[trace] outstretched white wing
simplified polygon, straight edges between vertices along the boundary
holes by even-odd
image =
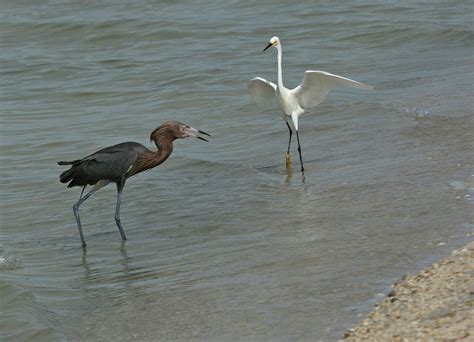
[[[297,97],[300,106],[304,109],[308,109],[317,105],[324,101],[330,90],[338,86],[348,86],[366,90],[373,89],[373,87],[341,76],[322,71],[308,70],[305,73],[302,83],[290,92]]]
[[[255,103],[260,107],[270,107],[275,97],[276,84],[275,84],[260,77],[257,77],[250,80],[248,86],[249,91],[252,98]]]

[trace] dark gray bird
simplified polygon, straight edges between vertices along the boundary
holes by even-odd
[[[209,141],[198,134],[211,135],[176,121],[167,121],[153,131],[150,136],[150,141],[154,142],[158,149],[154,151],[150,150],[140,143],[132,142],[125,142],[102,149],[84,158],[71,161],[59,161],[58,165],[72,165],[71,168],[61,173],[60,180],[63,184],[69,182],[68,187],[81,186],[83,187],[79,200],[74,204],[73,209],[83,247],[87,246],[83,236],[79,213],[79,206],[98,190],[111,182],[117,183],[117,199],[115,215],[115,220],[123,240],[127,240],[120,219],[121,194],[127,179],[134,175],[157,166],[164,162],[172,152],[174,139],[194,137],[205,141]],[[82,197],[86,185],[93,185],[92,190]]]

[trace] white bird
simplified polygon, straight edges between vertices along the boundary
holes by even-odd
[[[368,90],[373,89],[373,87],[347,78],[323,71],[309,70],[305,71],[304,77],[302,83],[295,88],[290,90],[283,85],[281,60],[282,62],[282,52],[281,43],[278,37],[272,37],[269,43],[263,51],[271,47],[277,48],[278,76],[278,83],[277,85],[260,77],[257,77],[250,80],[248,85],[251,97],[258,106],[263,107],[269,107],[272,103],[275,95],[284,114],[283,117],[289,130],[290,134],[286,156],[286,166],[289,171],[291,167],[290,146],[293,133],[287,119],[291,118],[297,136],[298,150],[301,166],[301,171],[304,172],[303,162],[301,152],[301,147],[298,132],[298,118],[307,111],[323,102],[330,90],[338,86],[348,86],[360,89]]]

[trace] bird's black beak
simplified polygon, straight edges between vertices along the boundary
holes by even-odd
[[[211,135],[210,134],[200,130],[198,130],[199,133],[211,137]],[[202,137],[198,136],[197,137],[197,138],[204,141],[209,142],[208,140]]]
[[[200,134],[205,135],[210,137],[211,136],[210,134],[200,130],[194,128],[189,126],[186,126],[182,128],[182,132],[183,134],[182,138],[193,137],[197,138],[204,141],[208,142],[208,140],[198,135]]]
[[[272,43],[269,43],[263,50],[262,52],[266,51],[267,49],[273,46]]]

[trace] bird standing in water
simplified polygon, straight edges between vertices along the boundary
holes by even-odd
[[[167,121],[153,131],[150,136],[150,141],[154,142],[158,149],[154,151],[150,150],[140,143],[132,142],[125,142],[102,149],[84,158],[72,161],[59,161],[58,165],[72,165],[71,168],[61,173],[60,180],[63,184],[69,182],[68,187],[81,186],[83,187],[79,200],[74,204],[73,208],[83,248],[86,244],[83,235],[79,214],[79,208],[91,195],[111,182],[117,183],[117,198],[115,216],[115,220],[123,240],[127,240],[120,219],[121,194],[127,179],[143,171],[151,169],[163,163],[172,153],[174,140],[183,138],[194,137],[206,141],[200,134],[210,136],[209,134],[176,121]],[[92,190],[82,197],[86,185],[93,185]]]
[[[293,132],[287,120],[291,118],[297,136],[298,150],[301,167],[301,171],[304,172],[300,141],[298,131],[298,118],[307,111],[323,102],[326,97],[332,88],[339,86],[348,86],[368,90],[374,88],[367,85],[350,79],[323,71],[307,70],[301,84],[295,88],[290,90],[283,85],[281,60],[282,62],[282,52],[281,43],[278,37],[272,37],[269,43],[263,51],[271,47],[277,48],[278,81],[277,85],[260,77],[251,79],[248,86],[252,98],[256,104],[262,107],[267,107],[271,105],[275,96],[284,114],[283,116],[289,131],[289,138],[286,156],[286,167],[289,172],[291,168],[290,146]]]

